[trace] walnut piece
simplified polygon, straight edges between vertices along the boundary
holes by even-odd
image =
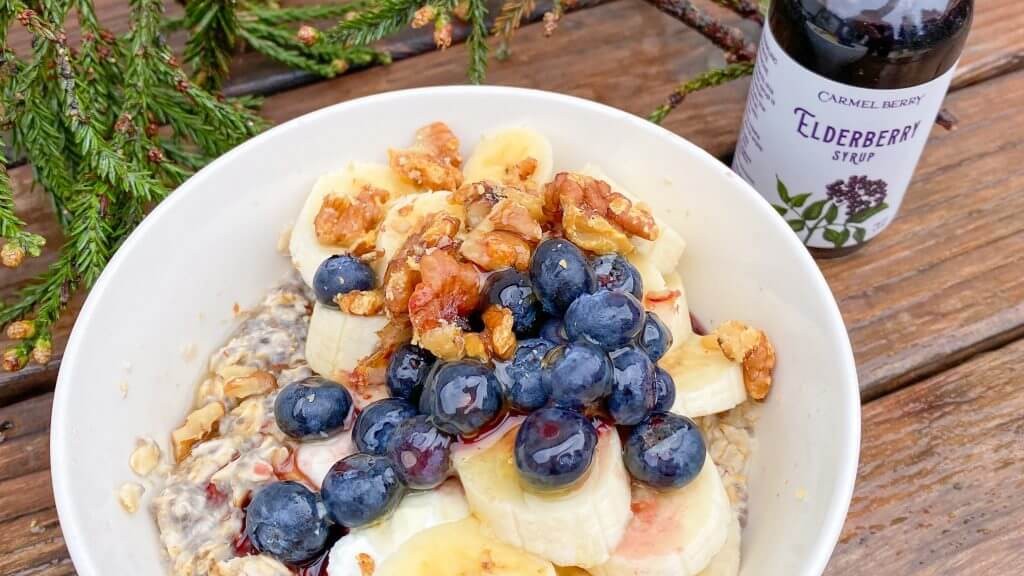
[[[358,255],[374,250],[378,226],[385,216],[384,206],[391,195],[385,190],[366,185],[359,192],[352,196],[329,195],[324,198],[321,208],[314,221],[314,227],[317,238],[321,244],[343,247]]]
[[[463,335],[465,352],[465,356],[471,358],[478,360],[483,363],[487,363],[491,361],[491,351],[490,344],[485,334],[481,333],[468,333]]]
[[[449,247],[455,245],[455,236],[461,228],[461,222],[454,216],[444,213],[435,213],[425,218],[421,223],[418,230],[410,235],[388,264],[382,284],[386,309],[394,316],[405,316],[408,312],[409,301],[415,287],[420,281],[420,261],[424,254],[433,249]]]
[[[737,321],[728,321],[716,328],[713,335],[723,354],[731,361],[742,363],[745,386],[749,395],[756,400],[766,399],[772,384],[772,375],[776,362],[776,357],[774,348],[763,331],[755,329]]]
[[[354,315],[361,316],[374,316],[381,313],[385,304],[383,291],[379,289],[377,290],[363,291],[352,291],[335,296],[335,301],[343,312]]]
[[[606,182],[579,174],[562,172],[556,175],[553,181],[544,187],[544,209],[550,219],[560,220],[566,236],[582,248],[600,253],[618,252],[626,255],[634,249],[627,239],[630,235],[654,241],[659,235],[659,230],[647,206],[635,204],[620,193],[614,192]]]
[[[462,328],[455,324],[446,323],[425,330],[415,336],[413,342],[430,352],[443,361],[456,361],[466,356],[466,335]]]
[[[361,576],[373,576],[375,569],[375,562],[373,558],[367,554],[361,552],[357,554],[357,563],[359,567]]]
[[[515,234],[503,231],[493,231],[487,232],[475,230],[468,235],[460,248],[460,253],[463,257],[479,266],[486,271],[494,271],[505,268],[512,267],[524,272],[528,269],[532,250],[530,244]]]
[[[456,190],[463,180],[460,168],[462,161],[459,151],[459,141],[447,125],[441,122],[436,122],[418,129],[413,146],[405,150],[389,150],[389,164],[394,171],[415,184],[431,190]]]
[[[276,378],[271,374],[265,371],[255,371],[248,375],[235,377],[228,381],[224,385],[224,395],[229,398],[236,399],[243,399],[251,396],[268,393],[277,387]]]
[[[510,198],[503,198],[496,202],[487,214],[466,237],[460,249],[462,256],[489,272],[512,266],[523,271],[528,268],[533,244],[540,241],[543,234],[541,226],[528,209]]]
[[[516,348],[516,337],[513,331],[513,316],[510,310],[501,306],[491,305],[484,311],[482,318],[493,354],[504,361],[510,359]]]
[[[377,344],[373,352],[359,361],[348,378],[347,386],[352,393],[362,400],[376,399],[377,396],[386,397],[387,393],[385,388],[386,370],[391,357],[395,350],[401,345],[409,342],[412,336],[412,328],[407,319],[403,316],[390,320],[377,334]]]
[[[444,250],[436,250],[423,256],[420,262],[421,281],[414,290],[409,303],[409,312],[414,330],[425,329],[447,322],[455,322],[464,318],[475,310],[480,297],[480,274],[472,264],[459,261],[451,252]]]
[[[189,454],[192,448],[196,443],[205,439],[213,433],[219,420],[225,413],[225,407],[220,402],[211,402],[189,414],[181,427],[172,432],[172,445],[176,463],[183,461]]]
[[[546,214],[544,207],[545,198],[541,192],[535,189],[523,186],[502,184],[486,181],[464,184],[452,194],[451,202],[464,205],[467,211],[467,222],[470,228],[475,228],[489,216],[496,205],[503,200],[510,200],[509,204],[526,210],[534,222],[545,222]]]
[[[506,181],[516,183],[527,183],[537,170],[538,162],[534,157],[527,157],[519,162],[506,168]]]

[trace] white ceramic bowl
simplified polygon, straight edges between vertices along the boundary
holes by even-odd
[[[161,575],[166,571],[155,523],[145,508],[130,516],[117,504],[116,488],[134,478],[126,462],[138,436],[157,438],[167,455],[168,432],[183,421],[207,357],[236,326],[232,305],[253,306],[286,272],[290,262],[277,251],[278,237],[293,219],[316,177],[353,159],[386,162],[386,147],[406,144],[417,126],[436,120],[448,122],[469,152],[482,133],[509,122],[534,126],[552,140],[556,169],[574,169],[593,161],[624,186],[645,198],[689,244],[681,268],[692,310],[707,324],[736,318],[766,329],[779,351],[776,382],[756,430],[759,444],[751,465],[749,522],[743,535],[743,575],[817,576],[824,569],[842,525],[852,493],[859,448],[859,396],[852,351],[836,303],[815,263],[773,210],[756,192],[713,157],[683,139],[638,117],[588,101],[545,92],[504,88],[445,87],[388,93],[338,104],[281,125],[231,151],[190,179],[152,213],[121,247],[92,290],[76,324],[63,359],[53,409],[51,457],[54,490],[63,533],[80,576]]]

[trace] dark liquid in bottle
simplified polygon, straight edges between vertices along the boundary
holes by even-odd
[[[789,56],[806,68],[833,81],[862,88],[877,89],[908,88],[928,82],[942,75],[955,64],[966,40],[973,14],[973,0],[772,0],[768,23],[778,43]],[[835,257],[850,253],[864,244],[857,244],[837,249],[812,248],[812,253],[819,257]]]

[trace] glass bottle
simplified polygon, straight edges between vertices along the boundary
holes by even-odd
[[[762,36],[756,66],[732,168],[763,194],[816,256],[833,257],[853,252],[883,230],[895,216],[948,88],[967,36],[973,13],[973,0],[773,0]]]

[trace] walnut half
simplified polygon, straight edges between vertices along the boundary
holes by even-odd
[[[209,437],[214,431],[220,419],[225,413],[225,407],[220,402],[211,402],[189,414],[184,424],[172,432],[172,445],[176,463],[183,461],[190,453],[192,447],[197,443]]]
[[[462,182],[461,163],[458,139],[446,124],[438,121],[421,128],[416,132],[415,141],[411,148],[403,150],[389,150],[389,164],[393,170],[415,184],[431,190],[456,190]]]
[[[734,362],[742,363],[745,386],[750,397],[756,400],[766,399],[772,384],[772,376],[776,361],[775,349],[763,331],[750,327],[740,321],[728,321],[716,328],[713,334],[719,347],[727,358]]]
[[[235,377],[224,384],[224,393],[226,397],[236,399],[241,399],[260,394],[266,394],[277,387],[276,378],[270,373],[263,371],[256,371],[248,375]]]

